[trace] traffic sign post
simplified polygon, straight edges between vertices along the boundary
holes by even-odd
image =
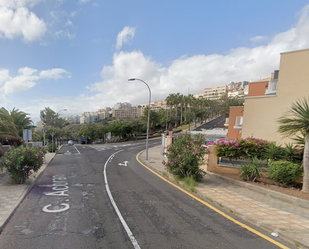
[[[53,140],[55,133],[54,132],[51,133],[52,139],[52,152],[53,154],[53,150],[54,140]]]
[[[46,128],[44,126],[42,130],[43,131],[44,141],[43,147],[45,150],[45,138]]]
[[[26,147],[28,147],[28,140],[32,140],[32,130],[24,129],[23,132],[23,140],[27,141],[26,142]]]

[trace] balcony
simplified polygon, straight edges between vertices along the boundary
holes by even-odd
[[[238,116],[236,117],[235,126],[234,124],[233,129],[238,130],[242,130],[243,120],[243,116]]]
[[[278,81],[276,78],[275,80],[269,81],[268,86],[268,88],[266,90],[265,95],[276,95],[277,91],[277,85]]]

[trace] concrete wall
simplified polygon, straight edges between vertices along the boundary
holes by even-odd
[[[282,137],[277,131],[279,126],[278,122],[278,118],[286,114],[287,110],[291,107],[292,103],[301,98],[307,97],[309,94],[309,49],[306,50],[304,50],[282,53],[281,56],[279,74],[277,89],[277,93],[275,96],[249,97],[245,99],[245,104],[242,137],[247,137],[252,136],[256,138],[266,139],[270,141],[275,141],[280,144],[292,141]]]
[[[228,174],[239,175],[239,167],[237,166],[231,166],[220,164],[218,164],[218,158],[215,153],[214,150],[214,146],[209,146],[209,148],[210,154],[205,156],[205,164],[200,166],[202,167],[201,168],[208,172],[210,172],[218,174]]]

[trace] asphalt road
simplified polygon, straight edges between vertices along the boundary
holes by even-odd
[[[201,131],[203,129],[210,130],[208,129],[225,128],[225,129],[228,128],[224,126],[225,120],[225,116],[221,116],[204,124],[193,130],[197,131]]]
[[[136,160],[136,154],[145,148],[145,143],[134,143],[114,145],[90,145],[64,146],[39,178],[29,194],[19,207],[0,235],[0,249],[36,248],[53,248],[57,249],[68,248],[228,248],[250,248],[269,249],[278,247],[223,217],[217,213],[162,180],[142,166]],[[158,143],[158,141],[151,141],[150,146]]]

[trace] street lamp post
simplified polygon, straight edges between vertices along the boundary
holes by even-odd
[[[149,85],[144,81],[140,79],[136,78],[131,78],[127,80],[129,81],[133,81],[137,80],[143,82],[147,87],[149,91],[149,98],[148,113],[147,130],[146,147],[146,160],[148,160],[148,148],[149,132],[149,125],[150,115],[150,111],[151,95],[151,91]]]
[[[61,111],[67,111],[67,109],[63,109],[57,112],[57,117]]]
[[[56,117],[57,121],[58,121],[60,114],[61,111],[67,111],[67,109],[65,108],[63,109],[58,111],[56,115]],[[61,123],[63,122],[58,122],[55,124],[57,127],[57,123],[59,123],[59,128],[62,128],[62,124]],[[60,146],[62,143],[62,137],[60,140]],[[57,140],[57,147],[58,145],[58,138]]]

